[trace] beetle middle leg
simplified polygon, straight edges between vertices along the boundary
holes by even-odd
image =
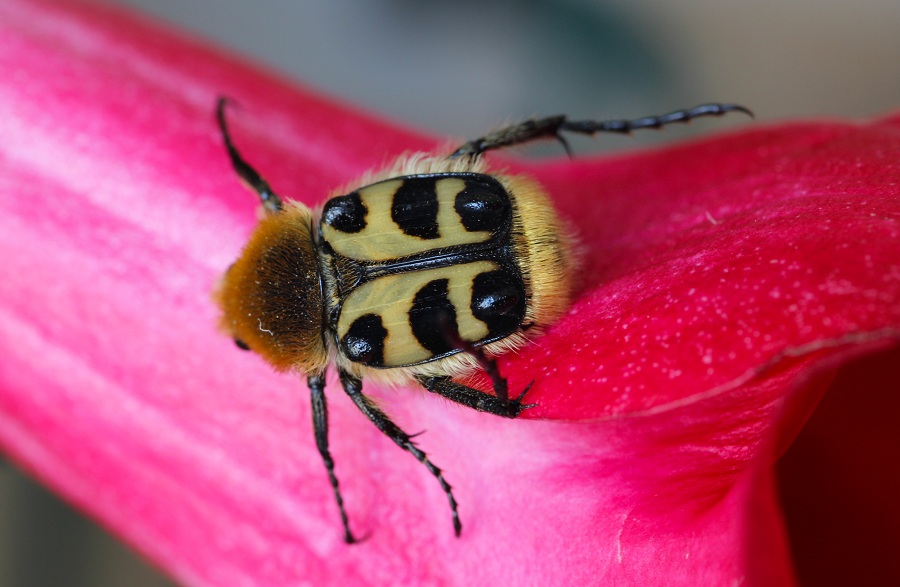
[[[489,134],[464,144],[451,154],[449,158],[465,156],[476,158],[483,153],[490,150],[522,144],[545,138],[555,139],[563,145],[567,153],[571,154],[567,142],[561,133],[565,131],[578,134],[591,135],[601,132],[627,134],[634,130],[648,128],[659,129],[667,125],[679,122],[684,123],[696,118],[708,116],[720,116],[730,112],[737,111],[753,116],[752,112],[744,106],[732,104],[709,103],[660,115],[647,116],[635,119],[618,119],[602,121],[587,120],[571,121],[565,115],[561,115],[532,119],[502,128]]]
[[[461,532],[461,525],[456,501],[449,483],[444,479],[442,471],[429,460],[425,452],[418,448],[412,440],[411,436],[401,429],[367,397],[362,392],[362,384],[361,380],[340,369],[339,374],[343,388],[352,400],[377,428],[402,448],[408,452],[427,468],[430,473],[437,479],[449,502],[455,534],[459,536]]]

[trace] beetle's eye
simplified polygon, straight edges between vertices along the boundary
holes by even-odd
[[[242,340],[238,338],[234,338],[234,342],[238,348],[247,351],[251,350],[248,344]]]

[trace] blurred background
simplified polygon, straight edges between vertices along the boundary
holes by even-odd
[[[303,83],[390,117],[444,135],[473,138],[502,123],[534,115],[564,113],[583,118],[639,117],[710,101],[736,101],[750,106],[761,119],[818,116],[872,116],[900,106],[900,4],[896,0],[822,1],[759,0],[754,2],[618,0],[455,0],[451,2],[423,2],[416,0],[332,0],[325,2],[270,0],[255,3],[217,0],[119,0],[225,45]],[[661,137],[645,132],[638,141],[606,136],[595,142],[611,149],[685,134],[671,129]],[[707,132],[718,123],[693,125],[693,132]],[[730,124],[746,124],[738,116]]]
[[[690,0],[669,3],[647,0],[459,0],[429,3],[413,0],[332,0],[325,2],[286,0],[117,0],[144,13],[222,45],[299,82],[402,123],[440,135],[473,138],[502,123],[535,115],[565,113],[577,118],[619,118],[658,114],[708,101],[735,101],[753,108],[759,120],[820,117],[870,118],[900,108],[900,3],[895,0],[819,1],[760,0],[753,2]],[[0,463],[0,586],[151,586],[172,585],[126,548],[22,476],[12,465]],[[630,136],[572,140],[576,152],[636,148],[748,122],[735,115],[726,120]],[[550,146],[546,153],[561,154]]]

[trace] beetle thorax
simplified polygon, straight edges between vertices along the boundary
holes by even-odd
[[[323,300],[311,227],[311,213],[304,205],[292,203],[282,211],[261,220],[239,258],[224,276],[216,297],[223,310],[223,326],[235,339],[244,343],[280,370],[297,369],[307,372],[316,372],[325,368],[328,358],[322,337],[323,323]]]

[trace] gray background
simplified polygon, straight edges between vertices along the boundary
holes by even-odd
[[[537,114],[567,113],[580,118],[636,117],[709,101],[738,101],[755,109],[759,120],[817,116],[872,117],[900,107],[900,3],[895,0],[730,2],[710,0],[653,1],[529,0],[426,2],[410,0],[247,1],[229,0],[119,0],[213,40],[304,83],[407,124],[444,135],[475,137],[500,123]],[[0,586],[149,586],[170,584],[114,540],[22,477],[13,466],[0,463]],[[747,122],[736,116],[731,120],[629,138],[612,136],[572,141],[576,151],[631,148]]]

